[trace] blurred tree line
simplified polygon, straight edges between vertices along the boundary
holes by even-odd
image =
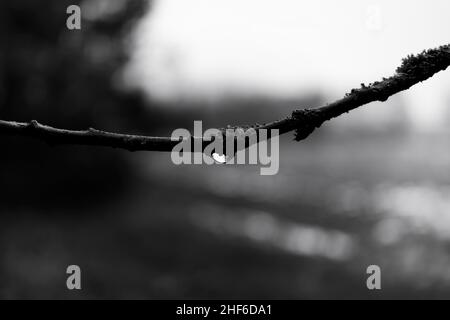
[[[128,59],[126,38],[134,24],[147,10],[150,3],[145,0],[87,0],[82,2],[78,0],[31,1],[27,0],[2,0],[0,4],[0,28],[2,47],[0,54],[0,119],[19,121],[37,120],[42,123],[62,128],[79,129],[94,127],[108,130],[141,133],[158,122],[158,116],[146,104],[140,93],[120,90],[114,81]],[[116,191],[126,184],[130,171],[130,166],[126,153],[104,148],[74,147],[50,147],[39,141],[29,139],[1,136],[0,141],[0,180],[1,204],[30,204],[53,205],[61,202],[75,204]],[[68,30],[66,26],[67,7],[74,4],[82,6],[82,30]],[[115,6],[116,10],[107,15],[84,20],[84,7],[94,8],[102,3]]]

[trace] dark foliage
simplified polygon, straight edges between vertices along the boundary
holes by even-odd
[[[34,119],[67,128],[83,128],[94,126],[126,130],[143,128],[153,120],[147,114],[145,102],[139,93],[119,91],[113,81],[128,59],[123,40],[130,31],[134,21],[146,11],[147,2],[143,0],[127,1],[121,10],[102,19],[82,21],[82,30],[69,31],[66,27],[66,8],[72,4],[80,4],[80,1],[48,1],[6,0],[1,2],[1,35],[2,49],[0,59],[0,119],[28,121]],[[63,202],[80,203],[95,191],[95,197],[119,190],[126,181],[130,169],[127,160],[121,153],[106,149],[74,148],[54,148],[35,141],[2,137],[0,143],[2,154],[0,161],[0,188],[2,195],[2,203],[35,203],[38,199],[41,204]]]

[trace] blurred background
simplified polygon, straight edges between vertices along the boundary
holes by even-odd
[[[382,103],[372,103],[326,124],[305,141],[296,144],[291,133],[281,137],[279,174],[272,176],[259,176],[259,166],[173,165],[169,153],[143,152],[134,153],[106,148],[74,146],[51,147],[30,138],[0,137],[0,299],[55,298],[59,299],[270,298],[450,298],[450,74],[449,70]],[[341,97],[352,88],[392,75],[403,56],[448,43],[450,2],[443,0],[356,1],[222,0],[65,0],[51,1],[3,0],[0,4],[0,120],[28,121],[34,119],[53,126],[72,129],[95,128],[119,132],[168,136],[175,128],[193,129],[193,120],[203,120],[203,128],[271,121],[289,115],[294,108],[314,108]],[[69,291],[66,287],[66,267],[76,263],[82,270],[82,291]],[[82,16],[82,30],[66,29],[66,7],[80,4]],[[366,268],[373,264],[381,266],[382,290],[368,291]]]

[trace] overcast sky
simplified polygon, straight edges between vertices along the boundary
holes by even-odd
[[[139,25],[134,36],[133,56],[128,70],[127,82],[141,87],[155,97],[166,99],[221,95],[225,92],[270,94],[288,96],[318,91],[327,94],[330,100],[339,98],[347,91],[363,82],[367,83],[392,75],[401,58],[411,53],[417,53],[424,49],[450,43],[450,0],[398,0],[394,1],[340,0],[317,0],[313,1],[283,0],[156,0],[152,9]],[[440,123],[444,112],[448,112],[450,79],[449,70],[401,95],[407,106],[412,120],[418,127],[426,128]]]

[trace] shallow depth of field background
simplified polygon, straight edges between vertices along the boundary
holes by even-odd
[[[290,133],[281,138],[279,174],[272,176],[259,176],[259,166],[174,166],[169,153],[131,152],[119,150],[76,146],[52,147],[31,139],[0,136],[0,298],[57,298],[61,299],[98,298],[450,298],[450,92],[450,70],[382,103],[373,103],[327,123],[304,142],[296,143]],[[75,129],[91,127],[120,132],[168,136],[175,128],[193,129],[193,120],[203,120],[203,128],[271,121],[289,115],[294,108],[317,107],[341,97],[352,88],[391,75],[405,55],[448,43],[448,1],[330,1],[268,1],[82,0],[82,31],[66,30],[66,7],[81,1],[52,1],[45,4],[22,0],[6,0],[0,4],[2,52],[0,56],[0,119],[22,121],[36,120],[53,126]],[[70,292],[65,287],[67,265],[78,264],[82,270],[82,291]],[[367,265],[380,265],[382,273],[382,291],[366,290]]]

